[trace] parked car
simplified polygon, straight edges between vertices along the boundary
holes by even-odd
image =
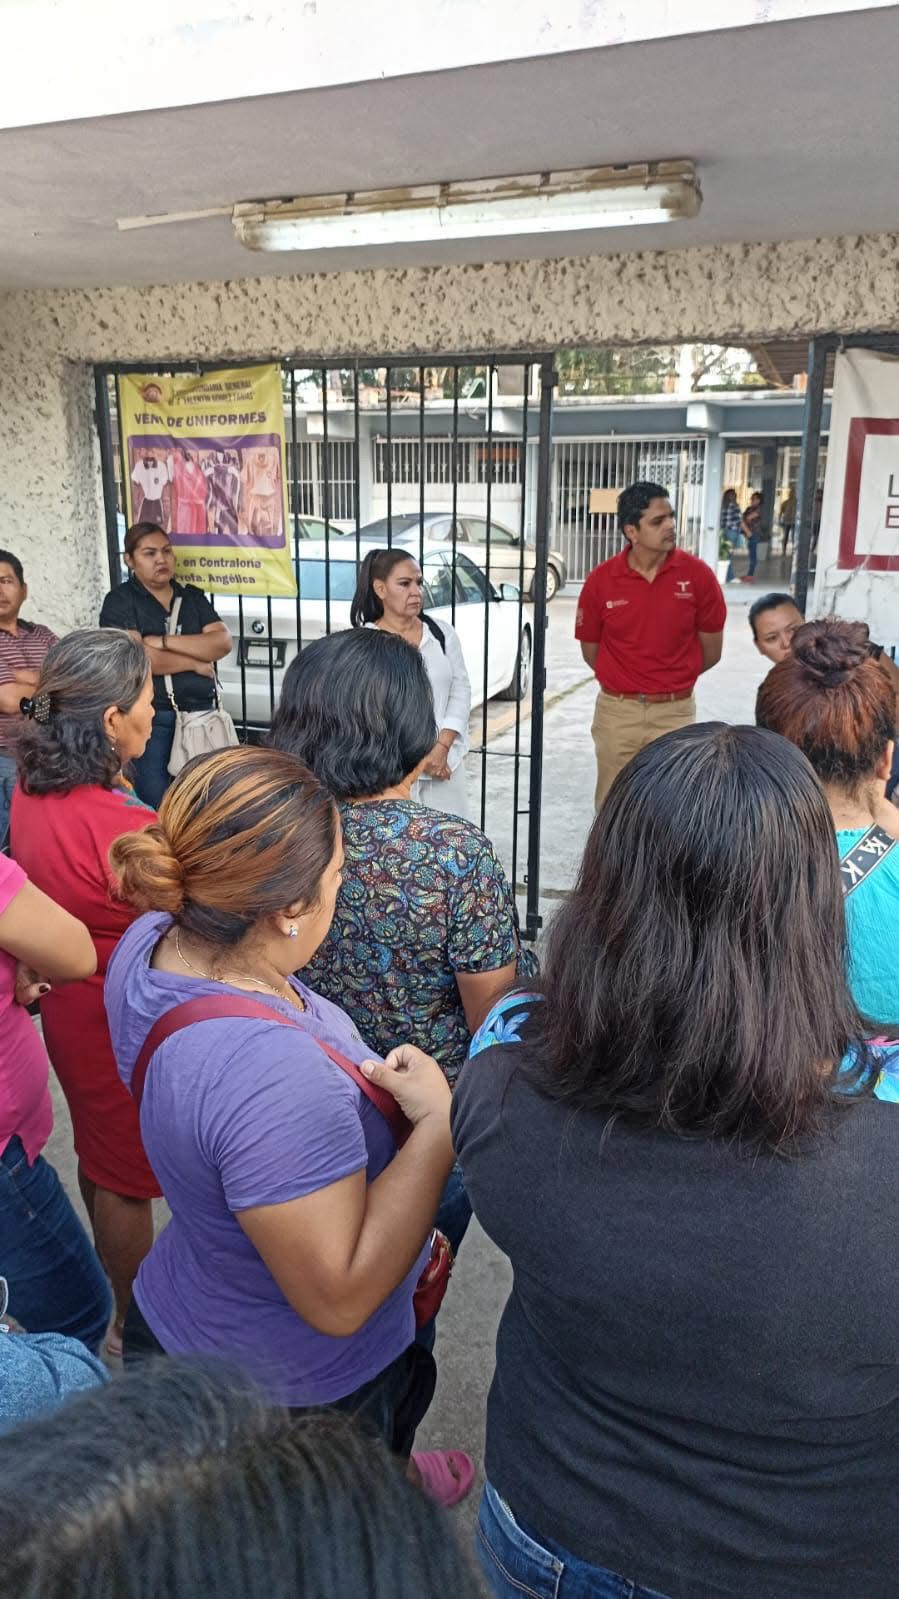
[[[215,596],[216,611],[232,632],[232,652],[218,664],[224,704],[236,721],[266,728],[280,693],[283,674],[300,647],[323,634],[348,628],[350,607],[357,580],[356,553],[349,540],[330,546],[327,561],[324,541],[309,541],[301,547],[297,564],[299,592],[297,599]],[[485,622],[487,634],[487,698],[524,699],[529,684],[533,633],[531,607],[522,604],[519,589],[508,582],[495,587],[466,556],[448,546],[428,546],[424,557],[425,607],[438,623],[444,619],[456,627],[471,680],[473,709],[484,700]],[[393,539],[418,556],[418,533],[413,537]]]
[[[481,569],[492,583],[510,582],[521,586],[532,600],[536,558],[536,548],[525,540],[523,549],[521,535],[491,517],[488,572],[487,521],[485,517],[456,515],[456,549]],[[445,511],[425,511],[423,520],[425,543],[452,543],[453,518]],[[556,550],[549,550],[546,585],[546,600],[551,601],[567,580],[566,562]],[[419,513],[395,514],[390,520],[393,541],[414,533],[419,540],[422,520]],[[367,524],[360,531],[360,538],[367,542],[376,541],[386,544],[388,540],[388,521],[386,517]]]
[[[289,525],[289,535],[292,542],[295,528],[297,540],[326,540],[326,531],[328,538],[339,538],[345,536],[346,529],[333,523],[326,525],[324,519],[313,516],[301,515],[295,520],[291,517]],[[127,529],[124,515],[118,511],[116,518],[118,540],[120,575],[120,581],[127,581],[130,573],[124,558],[124,546]]]

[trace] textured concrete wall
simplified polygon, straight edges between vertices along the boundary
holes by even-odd
[[[0,300],[0,441],[5,519],[2,541],[28,557],[37,611],[62,627],[92,620],[105,579],[104,538],[99,510],[98,460],[91,419],[93,397],[91,361],[222,359],[245,356],[524,351],[595,343],[672,342],[710,339],[733,342],[827,331],[899,330],[899,236],[878,236],[511,264],[335,274],[141,289],[15,293]]]

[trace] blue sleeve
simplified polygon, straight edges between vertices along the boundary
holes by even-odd
[[[506,995],[494,1005],[473,1037],[469,1051],[469,1059],[496,1045],[521,1044],[521,1028],[528,1020],[534,1009],[540,1002],[540,996],[532,992],[521,991]]]
[[[888,1102],[899,1103],[899,1045],[893,1048],[875,1049],[875,1055],[880,1065],[880,1069],[874,1091],[877,1098]]]
[[[105,1367],[78,1340],[55,1333],[28,1334],[0,1333],[0,1431],[5,1431],[22,1421],[42,1415],[54,1409],[73,1393],[99,1386],[109,1379]]]

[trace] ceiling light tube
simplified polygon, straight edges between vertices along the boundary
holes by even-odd
[[[657,224],[696,216],[701,204],[701,192],[692,161],[666,161],[618,167],[595,168],[499,179],[240,204],[233,208],[232,219],[237,238],[247,248],[258,251],[305,251],[499,237],[514,237]]]

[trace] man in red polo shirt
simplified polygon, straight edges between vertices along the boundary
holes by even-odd
[[[593,569],[586,579],[580,598],[575,631],[585,662],[593,668],[600,687],[592,728],[598,772],[595,803],[598,810],[616,775],[636,753],[658,736],[695,721],[694,684],[699,675],[720,661],[726,610],[723,593],[711,569],[699,559],[676,548],[674,513],[666,489],[656,484],[638,481],[626,488],[618,498],[619,527],[628,544],[625,550]]]

